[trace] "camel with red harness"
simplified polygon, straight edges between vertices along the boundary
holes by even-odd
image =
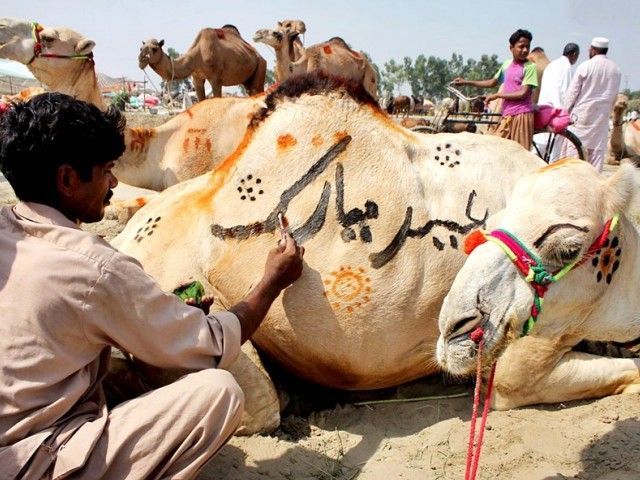
[[[0,22],[0,58],[17,61],[27,66],[36,78],[51,90],[68,94],[104,109],[105,105],[98,86],[92,52],[96,43],[73,30],[63,27],[48,27],[32,22],[3,18]]]

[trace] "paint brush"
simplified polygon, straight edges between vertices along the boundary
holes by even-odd
[[[287,228],[285,224],[285,222],[284,215],[280,211],[277,215],[281,236],[281,241],[283,245],[286,243],[286,238]]]

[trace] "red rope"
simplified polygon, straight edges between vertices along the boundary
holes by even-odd
[[[479,461],[489,408],[496,366],[495,361],[492,367],[488,383],[486,396],[484,401],[482,418],[477,440],[476,437],[476,426],[480,401],[480,395],[482,384],[482,353],[484,344],[483,329],[479,327],[469,335],[473,341],[478,344],[477,357],[476,383],[475,388],[471,422],[465,471],[465,480],[475,480],[479,464]]]

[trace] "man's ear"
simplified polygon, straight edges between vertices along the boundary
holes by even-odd
[[[63,198],[71,198],[75,195],[80,179],[75,169],[70,164],[64,164],[58,167],[56,175],[56,184],[59,195]]]

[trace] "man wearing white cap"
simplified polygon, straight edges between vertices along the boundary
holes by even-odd
[[[590,163],[600,171],[602,170],[607,144],[609,117],[620,87],[621,73],[617,65],[606,57],[609,45],[609,39],[602,37],[595,37],[592,41],[589,50],[590,59],[578,66],[565,98],[565,109],[570,112],[575,123],[569,128],[582,140],[583,146],[587,149]],[[570,150],[566,154],[575,155],[575,149],[569,145]]]

